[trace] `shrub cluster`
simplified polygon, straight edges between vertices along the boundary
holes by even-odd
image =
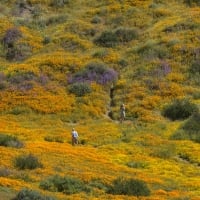
[[[164,29],[165,32],[176,32],[184,30],[191,30],[198,29],[198,25],[195,23],[191,21],[182,21],[184,22],[179,22],[176,24],[172,26],[169,26]]]
[[[30,170],[37,168],[42,167],[42,165],[39,161],[37,157],[31,154],[27,155],[21,155],[16,158],[14,164],[16,165],[14,166],[22,170],[25,169],[32,169]]]
[[[194,4],[198,5],[199,7],[200,5],[200,1],[198,0],[184,0],[184,1],[187,5],[192,6]]]
[[[200,113],[198,112],[196,112],[183,124],[179,131],[178,131],[170,138],[173,139],[187,139],[200,143]]]
[[[15,86],[16,86],[16,88],[22,91],[27,91],[32,89],[33,88],[33,84],[32,81],[37,79],[36,75],[32,72],[21,72],[19,71],[8,75],[7,78],[8,83],[10,83],[10,85]]]
[[[2,72],[0,72],[0,90],[2,90],[6,89],[7,85],[6,78],[5,74]]]
[[[95,63],[90,63],[82,70],[73,75],[69,80],[69,83],[86,82],[96,82],[99,84],[105,85],[112,82],[116,81],[117,77],[117,72],[114,70],[106,66],[105,64],[101,63],[97,63],[93,62]]]
[[[28,44],[22,43],[21,43],[7,49],[6,58],[7,60],[12,61],[20,61],[25,59],[32,54],[32,50],[30,46]]]
[[[55,198],[47,196],[42,195],[38,192],[33,190],[25,189],[21,189],[23,190],[19,191],[17,195],[11,200],[56,200]]]
[[[186,119],[194,113],[198,111],[198,107],[193,103],[191,102],[187,99],[177,99],[169,105],[168,105],[164,108],[162,113],[163,115],[164,116],[172,120]]]
[[[9,135],[2,133],[0,133],[0,146],[12,147],[19,148],[20,148],[24,146],[22,142],[17,139],[17,137]]]
[[[150,191],[148,187],[145,182],[142,181],[137,179],[132,179],[126,180],[123,178],[118,178],[114,180],[112,186],[109,187],[107,193],[113,194],[116,195],[121,195],[138,196],[148,196],[150,195]]]
[[[200,58],[199,60],[195,60],[194,63],[193,61],[189,69],[189,72],[193,75],[200,75]]]
[[[59,8],[65,6],[65,5],[70,3],[70,0],[52,0],[50,4],[50,6]]]
[[[2,40],[4,46],[8,47],[9,48],[13,47],[15,42],[22,37],[22,33],[21,32],[17,27],[13,27],[13,28],[8,29],[5,34]]]
[[[152,40],[148,40],[145,44],[136,49],[137,53],[141,56],[146,57],[144,58],[149,59],[158,58],[163,59],[169,56],[167,55],[169,54],[167,48],[164,46],[158,45],[157,41]]]
[[[70,177],[62,177],[58,175],[57,175],[50,177],[45,180],[41,181],[40,186],[41,189],[57,192],[62,192],[66,194],[73,194],[81,192],[88,192],[90,191],[89,187],[86,186],[83,182],[78,179]]]
[[[122,27],[123,28],[119,28],[114,31],[106,31],[102,32],[100,36],[97,37],[94,41],[96,44],[101,46],[108,47],[112,47],[117,45],[118,44],[126,43],[129,42],[134,39],[137,39],[139,35],[139,33],[138,29],[134,28],[131,29]]]
[[[17,27],[13,27],[13,28],[8,29],[5,34],[2,40],[2,42],[4,46],[6,49],[6,59],[9,60],[15,60],[17,61],[22,60],[26,58],[32,53],[32,49],[31,48],[28,44],[22,43],[17,44],[17,41],[22,37],[22,33],[21,32]]]
[[[89,84],[85,82],[80,83],[82,82],[78,83],[75,83],[71,85],[70,84],[69,92],[74,94],[79,97],[83,96],[91,92],[92,90]]]

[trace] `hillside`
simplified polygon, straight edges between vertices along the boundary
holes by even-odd
[[[86,199],[90,200],[99,199],[108,199],[175,200],[200,200],[200,110],[200,5],[198,0],[88,0],[1,0],[0,9],[0,150],[0,200],[19,200],[22,191],[26,188],[32,200],[39,194],[49,196],[48,200]],[[79,132],[79,145],[71,146],[71,131],[73,127]],[[123,123],[119,123],[119,107],[123,102],[126,107],[126,119]],[[136,182],[127,182],[131,180]]]

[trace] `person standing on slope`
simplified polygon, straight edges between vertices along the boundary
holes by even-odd
[[[121,104],[120,109],[120,122],[122,123],[125,119],[125,105],[123,104]]]
[[[79,138],[78,133],[73,127],[71,134],[72,136],[72,144],[73,146],[78,144],[78,136]]]

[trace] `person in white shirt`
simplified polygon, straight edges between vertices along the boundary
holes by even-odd
[[[79,138],[78,133],[73,127],[72,131],[71,136],[72,134],[72,144],[73,146],[77,144],[78,144],[78,136]]]
[[[122,123],[125,119],[125,105],[123,104],[121,104],[120,109],[120,122]]]

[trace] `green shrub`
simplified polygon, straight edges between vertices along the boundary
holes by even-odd
[[[138,161],[137,162],[131,161],[132,162],[128,162],[126,165],[131,168],[146,168],[147,167],[147,163]]]
[[[97,50],[99,51],[94,52],[92,56],[96,58],[103,58],[107,56],[108,56],[109,53],[107,49],[100,49],[102,50]]]
[[[106,184],[101,181],[101,180],[97,178],[93,178],[95,179],[90,180],[89,185],[90,186],[93,188],[98,188],[98,189],[106,191],[108,189]]]
[[[51,42],[51,38],[47,36],[45,36],[43,40],[43,44],[45,44],[45,45],[50,43]]]
[[[115,32],[116,37],[117,36],[119,41],[123,43],[129,42],[130,41],[134,39],[137,39],[139,35],[139,33],[138,29],[134,28],[130,29],[131,28],[127,28],[121,27],[122,28],[118,28]]]
[[[100,36],[97,37],[94,41],[96,44],[104,47],[112,47],[117,46],[115,45],[119,42],[118,39],[117,35],[114,32],[110,31],[105,31],[103,32],[102,32]]]
[[[0,134],[0,146],[12,147],[19,148],[23,147],[24,146],[22,142],[17,139],[17,137],[1,133]]]
[[[194,112],[198,111],[198,107],[193,103],[191,102],[187,99],[177,99],[171,104],[166,106],[163,110],[162,115],[172,120],[185,119],[192,115]]]
[[[32,169],[30,170],[37,168],[42,167],[42,165],[39,161],[37,157],[31,154],[27,155],[21,155],[16,158],[14,164],[16,165],[14,166],[22,170],[25,169]]]
[[[91,23],[96,24],[102,23],[101,22],[101,18],[97,16],[94,16],[91,21]]]
[[[200,1],[198,0],[184,0],[184,4],[185,3],[190,6],[195,5],[195,4],[199,6],[200,6]]]
[[[88,192],[90,191],[89,187],[86,186],[83,182],[78,179],[70,177],[62,177],[58,175],[57,175],[50,177],[45,180],[41,181],[40,186],[41,189],[57,192],[62,192],[66,194],[73,194],[81,192]]]
[[[200,60],[195,60],[197,61],[194,61],[191,65],[189,69],[189,72],[193,75],[200,75]]]
[[[91,92],[92,90],[89,84],[87,83],[75,83],[71,85],[70,84],[69,92],[74,94],[79,97],[83,96]]]
[[[46,24],[47,26],[55,24],[59,24],[63,23],[67,20],[68,16],[64,14],[62,14],[58,15],[51,16],[46,20]]]
[[[126,180],[123,178],[117,178],[119,179],[114,180],[112,186],[109,187],[107,193],[108,193],[116,195],[122,195],[139,196],[148,196],[150,195],[150,191],[148,187],[145,182],[142,181],[137,179],[132,179]]]
[[[56,200],[55,198],[41,195],[39,192],[32,190],[26,189],[22,189],[12,200]]]
[[[151,156],[159,157],[160,158],[164,159],[168,159],[174,156],[176,152],[176,149],[174,144],[161,144],[163,145],[159,145],[154,148],[152,154],[151,152]]]
[[[193,96],[192,94],[193,99],[197,100],[200,99],[200,91],[193,93]]]
[[[23,114],[27,114],[31,112],[31,109],[26,107],[18,106],[16,107],[15,107],[7,113],[10,113],[8,114],[18,115]]]
[[[52,0],[50,4],[50,6],[59,8],[64,6],[70,3],[70,0]]]
[[[121,27],[119,28],[118,28],[114,31],[106,31],[102,32],[100,36],[95,39],[94,42],[98,45],[105,47],[113,47],[117,45],[118,44],[125,43],[129,42],[134,39],[137,39],[139,35],[139,33],[138,29],[134,28],[131,29],[127,28]]]
[[[9,168],[1,167],[0,170],[0,177],[7,177],[11,174],[11,170],[7,169]]]
[[[6,82],[0,82],[0,90],[2,90],[6,89],[7,85]]]
[[[64,141],[62,137],[56,136],[45,136],[44,140],[50,142],[54,142],[63,143]]]
[[[27,44],[23,44],[21,43],[7,49],[6,58],[7,60],[12,61],[22,61],[28,57],[32,54],[32,50],[31,46],[30,46]]]
[[[198,112],[196,113],[195,113],[181,126],[179,130],[172,135],[171,139],[187,139],[200,143],[200,113]]]

